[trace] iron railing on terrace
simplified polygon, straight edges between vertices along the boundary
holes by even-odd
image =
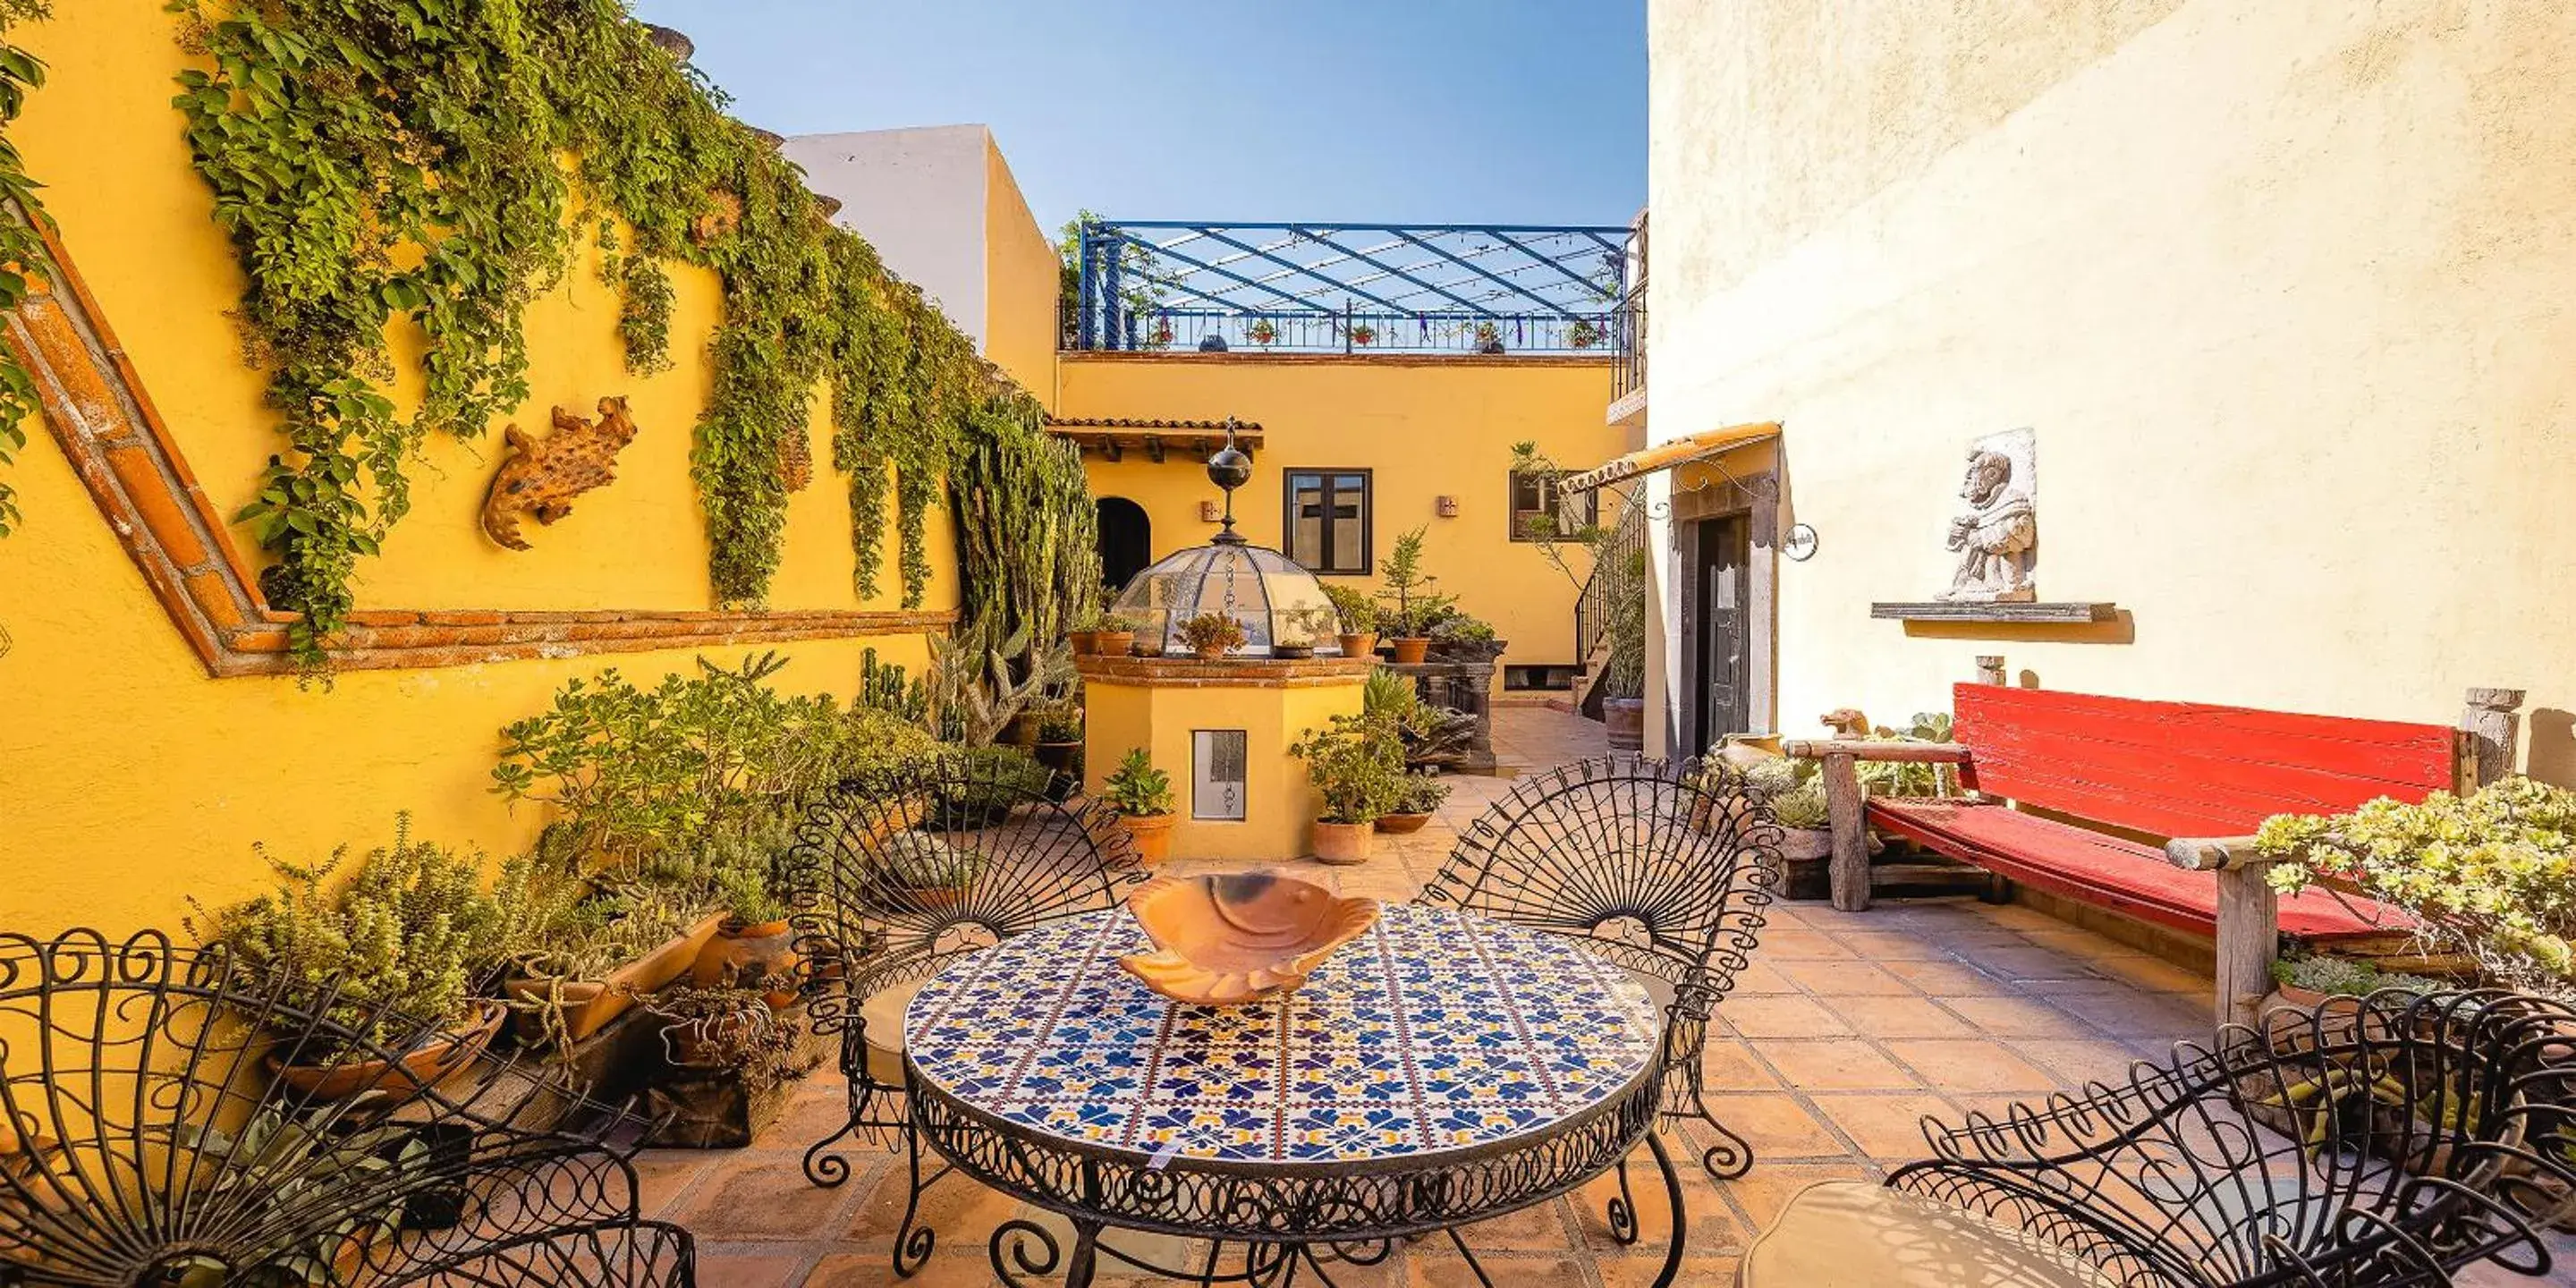
[[[1576,660],[1589,669],[1599,651],[1608,646],[1613,612],[1624,602],[1633,609],[1640,582],[1644,579],[1647,547],[1646,507],[1640,503],[1623,506],[1608,539],[1596,548],[1593,565],[1579,594],[1575,608]]]
[[[1631,228],[1620,226],[1443,225],[1417,226],[1328,223],[1223,224],[1168,221],[1090,221],[1080,228],[1076,247],[1078,287],[1067,304],[1061,343],[1066,350],[1359,352],[1447,352],[1499,354],[1609,354],[1620,342],[1620,303],[1628,295]]]

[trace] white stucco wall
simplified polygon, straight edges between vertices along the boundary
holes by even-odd
[[[2044,687],[2449,723],[2469,685],[2525,686],[2530,771],[2576,782],[2576,151],[2576,6],[2508,0],[2006,0],[1960,5],[1818,5],[1809,0],[1651,0],[1652,439],[1746,421],[1784,421],[1785,522],[1812,523],[1822,543],[1811,563],[1779,565],[1780,725],[1807,735],[1818,712],[1856,704],[1882,723],[1939,707],[1983,652]],[[1949,582],[1942,540],[1970,440],[2023,425],[2038,431],[2041,598],[2116,601],[2129,616],[2111,628],[1913,628],[1868,618],[1871,601],[1925,599]]]
[[[810,189],[845,203],[833,220],[867,238],[892,270],[921,287],[981,349],[986,339],[987,273],[986,185],[990,131],[981,124],[795,136],[785,144],[785,155],[806,170]]]

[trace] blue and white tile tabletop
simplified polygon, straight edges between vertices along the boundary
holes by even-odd
[[[1390,904],[1372,932],[1339,950],[1287,999],[1228,1008],[1175,1003],[1154,994],[1117,965],[1117,957],[1152,947],[1125,909],[1084,915],[1015,937],[955,963],[920,989],[906,1010],[907,1055],[917,1079],[1014,1130],[1152,1157],[1285,1165],[1409,1159],[1545,1136],[1632,1088],[1655,1063],[1663,1016],[1644,989],[1624,971],[1567,942],[1452,910]]]

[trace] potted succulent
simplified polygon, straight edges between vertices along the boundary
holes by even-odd
[[[1183,621],[1178,628],[1179,635],[1201,661],[1213,661],[1222,658],[1228,650],[1244,646],[1248,638],[1240,622],[1227,613],[1205,612]]]
[[[974,830],[1005,822],[1017,807],[1048,791],[1053,776],[1027,752],[1011,746],[995,744],[950,751],[959,761],[956,771],[942,777],[948,788],[927,805],[923,827],[938,831]]]
[[[802,957],[796,950],[786,902],[776,893],[772,863],[765,847],[739,845],[718,864],[717,887],[727,909],[713,937],[702,947],[689,972],[692,985],[708,989],[751,989],[760,991],[773,1009],[783,1009],[794,1003],[802,977]]]
[[[1096,654],[1102,656],[1123,656],[1128,654],[1137,642],[1138,623],[1131,618],[1113,614],[1106,614],[1095,620],[1094,645]]]
[[[1338,646],[1344,657],[1365,657],[1376,652],[1379,617],[1376,604],[1371,596],[1356,587],[1328,583],[1323,589],[1338,615]]]
[[[2333,996],[2362,997],[2387,988],[2419,993],[2437,992],[2447,986],[2440,981],[2410,974],[2386,971],[2368,962],[2326,954],[2314,954],[2276,959],[2270,970],[2276,991],[2258,1009],[2267,1011],[2283,1005],[2310,1012]]]
[[[944,911],[963,903],[985,864],[981,851],[925,831],[911,830],[891,835],[878,847],[873,881],[880,903],[895,910]]]
[[[1142,863],[1149,868],[1160,864],[1168,857],[1175,818],[1174,799],[1168,774],[1153,765],[1146,749],[1139,747],[1130,749],[1103,783],[1104,796],[1115,810]]]
[[[1275,326],[1267,317],[1253,322],[1247,330],[1247,337],[1257,344],[1268,345],[1277,340],[1277,331]]]
[[[1450,787],[1441,781],[1436,772],[1407,772],[1404,776],[1390,810],[1375,820],[1375,831],[1390,834],[1409,834],[1421,830],[1450,793]]]
[[[1299,660],[1313,657],[1318,641],[1338,632],[1338,617],[1331,608],[1319,604],[1283,611],[1276,620],[1280,628],[1271,647],[1272,657],[1288,660]]]
[[[1500,657],[1506,646],[1490,623],[1454,607],[1430,626],[1429,654],[1445,661],[1488,662]]]
[[[1380,614],[1380,626],[1391,634],[1394,661],[1399,664],[1419,664],[1425,660],[1430,644],[1430,628],[1450,612],[1456,598],[1432,592],[1438,578],[1424,572],[1422,554],[1426,527],[1418,527],[1397,537],[1389,556],[1380,563],[1379,572],[1385,583],[1376,598],[1392,604],[1392,611]]]
[[[1035,753],[1037,762],[1050,772],[1052,782],[1060,786],[1080,782],[1084,729],[1084,711],[1077,701],[1067,700],[1040,709]]]
[[[1068,631],[1067,638],[1073,653],[1077,656],[1095,655],[1099,650],[1099,637],[1107,614],[1095,613],[1082,620],[1080,625]]]
[[[553,924],[522,941],[546,946],[523,954],[502,987],[522,1042],[550,1042],[561,1048],[584,1040],[631,1007],[637,998],[660,989],[689,972],[724,920],[724,913],[708,911],[705,899],[686,891],[642,883],[625,883],[563,905],[561,913],[540,913],[538,919]],[[543,908],[553,900],[539,897],[532,904]],[[505,872],[503,890],[511,888]]]
[[[1324,863],[1356,864],[1369,858],[1374,822],[1393,807],[1403,786],[1404,768],[1401,735],[1397,723],[1387,715],[1337,715],[1323,728],[1311,730],[1290,747],[1290,753],[1305,762],[1308,776],[1322,803],[1314,830],[1315,857]]]
[[[474,983],[505,959],[510,925],[481,882],[482,858],[410,839],[408,815],[398,815],[393,846],[372,850],[338,883],[331,880],[348,862],[345,844],[320,864],[290,864],[253,845],[277,878],[277,890],[212,911],[200,905],[187,924],[209,945],[221,949],[226,968],[263,982],[283,978],[327,1019],[348,1032],[347,1042],[328,1046],[307,1042],[269,1058],[280,1080],[315,1100],[338,1100],[380,1090],[404,1096],[434,1084],[482,1053],[507,1014],[498,1004],[474,994]],[[391,1058],[356,1058],[350,1048],[391,1052]]]

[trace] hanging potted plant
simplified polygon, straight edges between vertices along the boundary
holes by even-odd
[[[1501,339],[1498,325],[1492,321],[1481,321],[1473,328],[1474,349],[1477,354],[1490,356],[1503,354],[1507,351]]]
[[[1160,349],[1169,347],[1174,342],[1174,333],[1169,318],[1165,316],[1158,316],[1155,326],[1149,335],[1149,345],[1153,348]]]
[[[1254,320],[1247,330],[1247,336],[1257,344],[1268,345],[1276,341],[1278,333],[1274,324],[1267,318]]]
[[[302,980],[317,991],[305,1001],[346,1034],[334,1045],[305,1041],[268,1057],[279,1079],[315,1100],[338,1100],[377,1090],[405,1096],[435,1084],[483,1052],[506,1016],[497,1003],[473,995],[473,981],[496,968],[507,952],[508,919],[481,886],[481,858],[410,840],[407,815],[398,815],[394,844],[371,851],[336,886],[330,881],[348,860],[346,845],[320,864],[299,865],[277,859],[253,846],[276,876],[277,890],[212,911],[199,905],[188,926],[246,980]]]
[[[1409,834],[1421,830],[1450,793],[1450,787],[1434,772],[1408,772],[1404,776],[1390,810],[1375,820],[1375,830],[1389,834]]]
[[[1577,319],[1568,331],[1568,343],[1576,350],[1587,350],[1598,344],[1603,336],[1601,330],[1591,319]]]
[[[1328,583],[1323,589],[1338,615],[1338,645],[1342,656],[1354,658],[1371,656],[1376,652],[1379,616],[1375,602],[1368,594],[1354,587]]]
[[[1379,572],[1385,584],[1376,597],[1391,604],[1392,611],[1380,615],[1381,626],[1391,632],[1395,663],[1419,664],[1427,658],[1432,627],[1450,612],[1456,598],[1431,592],[1437,579],[1423,571],[1422,551],[1426,527],[1418,527],[1397,537],[1388,558],[1380,562]]]
[[[1349,341],[1356,347],[1367,347],[1373,344],[1378,335],[1375,328],[1366,322],[1352,325],[1348,332]]]
[[[1139,747],[1130,749],[1102,785],[1105,798],[1117,812],[1119,822],[1133,844],[1140,862],[1149,868],[1159,865],[1168,857],[1175,818],[1174,799],[1168,774],[1153,765],[1146,749]]]
[[[1220,660],[1228,650],[1243,647],[1248,638],[1240,622],[1227,613],[1206,612],[1185,620],[1179,627],[1180,637],[1202,662]]]
[[[1403,786],[1404,768],[1401,734],[1395,722],[1384,715],[1335,715],[1326,727],[1310,731],[1290,747],[1290,754],[1305,762],[1309,780],[1322,802],[1314,829],[1315,858],[1328,864],[1357,864],[1369,858],[1375,821],[1393,807]]]

